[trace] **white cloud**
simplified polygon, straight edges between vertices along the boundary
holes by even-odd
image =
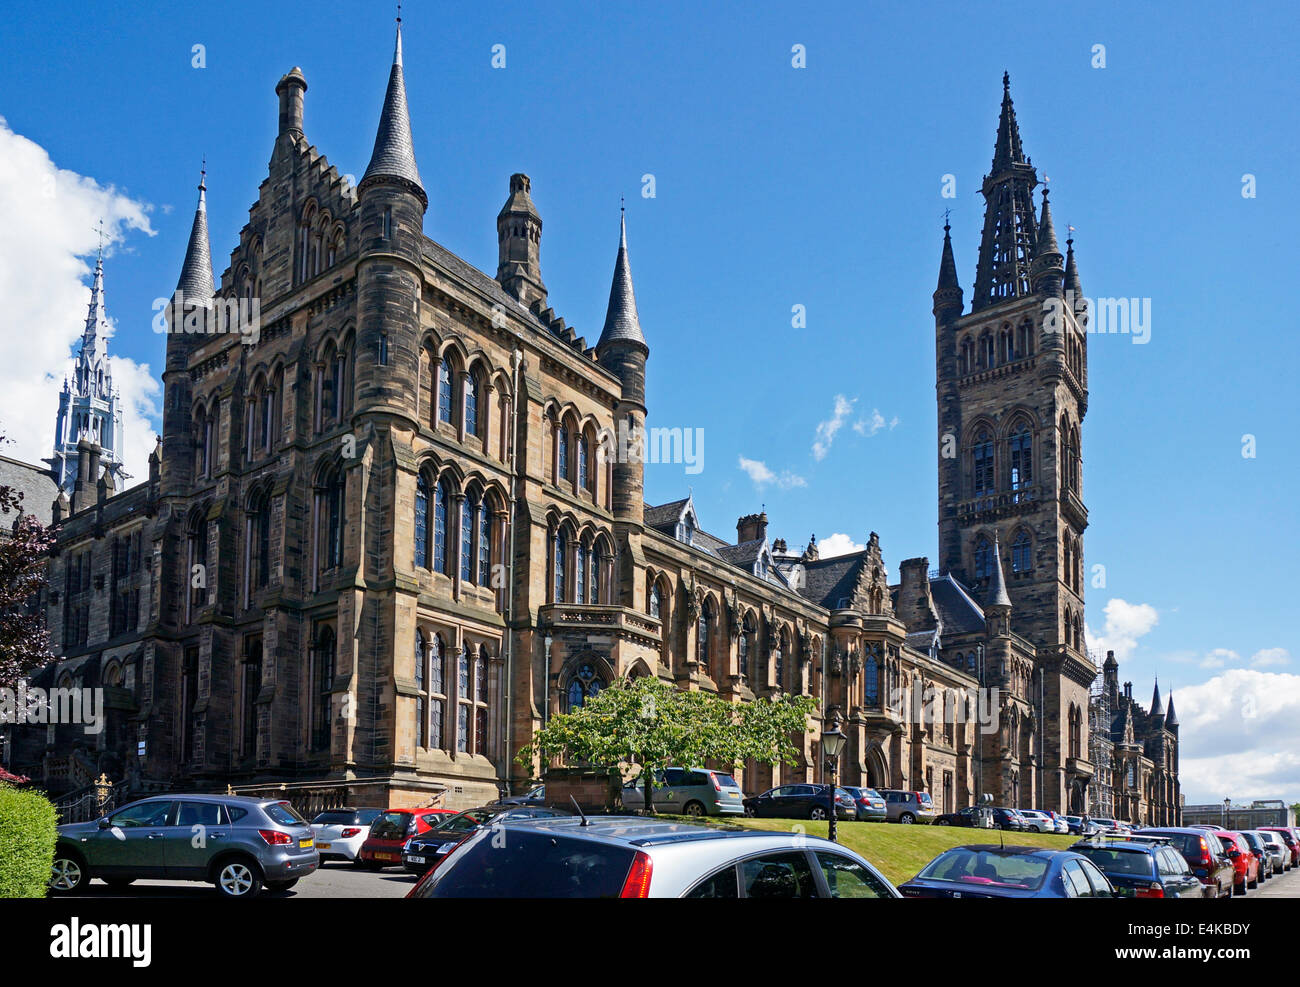
[[[856,543],[849,534],[839,533],[834,533],[818,543],[819,557],[827,558],[859,552],[865,548],[864,544]]]
[[[1180,725],[1180,779],[1188,803],[1211,803],[1231,796],[1235,802],[1258,798],[1284,798],[1290,803],[1300,799],[1300,691],[1300,675],[1236,668],[1227,670],[1205,682],[1178,690],[1175,697]]]
[[[812,448],[814,459],[821,461],[829,451],[836,435],[851,414],[857,399],[848,400],[843,394],[836,394],[834,401],[833,413],[831,418],[818,424],[816,428],[815,439]]]
[[[1223,648],[1216,648],[1207,653],[1199,662],[1200,667],[1208,669],[1222,668],[1229,664],[1234,664],[1240,662],[1240,655],[1231,649]]]
[[[1258,650],[1251,658],[1251,665],[1255,667],[1268,667],[1289,664],[1291,660],[1290,652],[1286,648],[1277,647]]]
[[[804,478],[788,470],[784,470],[779,474],[775,473],[762,461],[748,459],[742,455],[738,457],[738,467],[748,474],[750,478],[758,488],[773,484],[784,490],[799,487],[806,487],[807,483]]]
[[[870,418],[858,420],[852,427],[857,434],[869,437],[873,436],[887,427],[892,430],[901,422],[896,415],[887,421],[877,408],[873,408]]]
[[[3,454],[35,463],[51,454],[59,388],[70,367],[71,348],[84,329],[99,223],[102,218],[107,248],[124,241],[129,230],[154,235],[148,219],[149,206],[87,177],[56,167],[43,147],[9,129],[7,122],[0,116],[0,258],[0,297],[4,303],[5,330],[0,333],[0,431],[11,441],[3,447]],[[112,359],[113,379],[123,397],[126,469],[137,481],[147,476],[147,455],[153,449],[155,430],[149,418],[157,415],[156,401],[161,387],[147,366],[120,356]],[[112,264],[106,264],[107,311],[112,315]]]
[[[1114,650],[1116,659],[1121,662],[1128,658],[1136,647],[1138,639],[1152,630],[1158,622],[1158,614],[1154,607],[1147,604],[1131,604],[1121,598],[1111,598],[1104,607],[1105,620],[1103,629],[1099,635],[1090,628],[1086,631],[1089,648],[1103,655],[1108,651]]]

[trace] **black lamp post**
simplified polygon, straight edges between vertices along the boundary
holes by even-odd
[[[837,720],[832,720],[829,728],[824,730],[821,739],[822,751],[830,771],[830,783],[828,792],[829,808],[829,821],[828,838],[834,843],[837,838],[837,820],[836,797],[839,758],[847,741],[847,736],[841,731]]]
[[[1230,797],[1225,797],[1223,802],[1224,814],[1224,820],[1223,824],[1225,829],[1230,826],[1230,814],[1231,802]]]

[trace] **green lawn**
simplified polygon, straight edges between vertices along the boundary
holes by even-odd
[[[1034,845],[1065,849],[1077,842],[1078,837],[1071,835],[1023,834],[928,825],[910,825],[859,822],[838,822],[838,842],[859,853],[878,868],[891,882],[898,884],[910,879],[928,862],[945,850],[954,846],[973,843],[998,843],[1000,834],[1008,845]],[[779,832],[799,831],[823,837],[827,835],[828,823],[808,820],[761,819],[746,818],[724,819],[710,818],[707,825],[738,825],[748,828]]]

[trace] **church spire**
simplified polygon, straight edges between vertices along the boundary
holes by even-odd
[[[79,355],[79,364],[92,365],[97,361],[101,330],[108,328],[104,302],[104,284],[102,226],[101,221],[101,240],[88,308]]]
[[[1154,716],[1164,716],[1164,711],[1160,695],[1157,676],[1155,683],[1150,713]]]
[[[385,99],[370,161],[359,185],[359,190],[364,191],[367,186],[380,183],[395,184],[406,189],[419,198],[425,210],[428,205],[428,198],[421,181],[414,153],[403,70],[401,23],[399,15],[397,26],[395,48]]]
[[[999,539],[995,536],[993,549],[992,570],[988,594],[988,608],[1003,607],[1010,609],[1011,603],[1006,587],[1000,557]]]
[[[1043,190],[1042,207],[1034,258],[1030,268],[1034,290],[1051,295],[1059,295],[1065,271],[1063,265],[1064,258],[1060,252],[1056,237],[1048,199],[1049,189],[1045,186]]]
[[[198,188],[199,196],[186,253],[177,289],[181,293],[183,302],[190,300],[207,303],[214,295],[214,281],[211,262],[206,211],[206,172],[204,168]]]
[[[1178,722],[1174,706],[1174,700],[1172,692],[1169,697],[1165,719],[1166,726],[1172,729],[1178,727]]]
[[[597,347],[599,353],[612,344],[633,344],[648,349],[640,326],[627,250],[625,214],[621,214],[621,225],[620,240],[605,322]]]
[[[996,303],[1031,294],[1030,265],[1034,256],[1038,228],[1031,193],[1038,183],[1035,170],[1029,159],[1024,156],[1009,87],[1009,76],[1004,72],[1002,105],[991,171],[983,180],[982,191],[986,201],[985,217],[972,300],[972,312]]]

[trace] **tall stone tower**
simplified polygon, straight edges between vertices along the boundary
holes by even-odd
[[[1042,773],[1043,805],[1063,810],[1088,782],[1087,738],[1072,755],[1067,726],[1072,707],[1088,710],[1088,686],[1097,673],[1085,653],[1082,535],[1088,521],[1081,490],[1080,430],[1087,406],[1086,319],[1071,243],[1068,259],[1059,250],[1046,190],[1036,216],[1032,194],[1039,183],[1032,162],[1024,155],[1006,74],[992,167],[982,186],[986,209],[970,312],[965,313],[947,226],[934,300],[939,441],[939,550],[941,567],[980,593],[988,593],[1000,558],[1016,634],[1032,643],[1037,655],[1029,699],[1042,715],[1038,757]]]
[[[125,476],[122,463],[124,435],[120,393],[114,391],[107,351],[108,323],[105,309],[102,247],[97,261],[86,320],[71,379],[66,379],[60,394],[53,453],[48,460],[61,491],[70,491],[77,485],[79,461],[78,445],[84,439],[100,446],[101,464],[119,490],[125,486]],[[93,485],[100,477],[89,477],[88,482]]]

